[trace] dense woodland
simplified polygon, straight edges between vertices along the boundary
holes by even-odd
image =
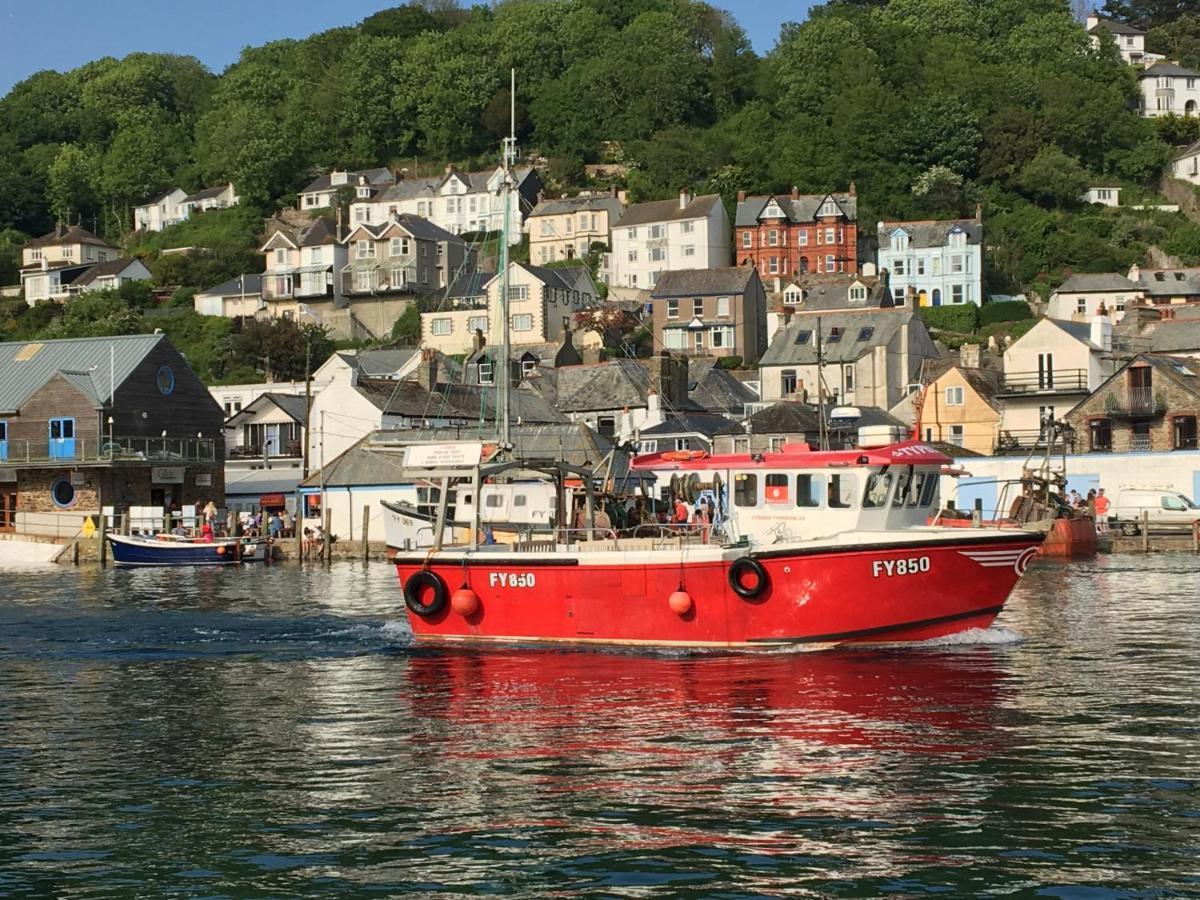
[[[509,120],[508,70],[517,67],[517,126],[522,150],[547,159],[546,179],[554,189],[581,188],[583,163],[615,159],[633,166],[628,185],[634,200],[671,196],[683,184],[723,194],[731,211],[737,190],[818,192],[858,186],[861,222],[869,232],[877,219],[968,215],[982,202],[988,230],[987,281],[991,293],[1045,288],[1070,271],[1124,270],[1154,245],[1188,263],[1200,263],[1200,227],[1179,215],[1082,207],[1076,199],[1087,182],[1122,184],[1127,202],[1152,197],[1173,149],[1200,137],[1195,120],[1147,120],[1138,116],[1136,71],[1122,64],[1111,42],[1095,50],[1067,0],[844,0],[816,7],[803,23],[785,23],[773,50],[759,57],[729,14],[694,0],[508,0],[464,9],[451,2],[414,3],[383,11],[354,26],[248,49],[220,76],[193,58],[155,54],[101,59],[66,73],[43,71],[18,84],[0,102],[0,283],[13,283],[19,243],[61,221],[79,221],[148,259],[159,282],[195,289],[262,266],[253,249],[263,215],[295,202],[295,192],[322,169],[387,165],[413,173],[494,163]],[[245,206],[143,241],[129,236],[131,205],[171,185],[187,189],[232,180]],[[1109,1],[1103,14],[1149,28],[1148,48],[1200,68],[1200,0]],[[49,326],[8,305],[0,314],[0,334],[17,335]],[[171,243],[209,247],[209,257],[162,262],[156,250]]]

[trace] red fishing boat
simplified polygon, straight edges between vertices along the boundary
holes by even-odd
[[[431,549],[413,552],[390,540],[389,556],[397,567],[413,632],[419,642],[606,644],[751,650],[787,647],[811,649],[853,643],[920,641],[991,624],[1046,535],[1043,530],[1014,527],[959,528],[925,524],[938,504],[939,479],[952,460],[923,443],[910,441],[882,447],[822,452],[797,443],[768,454],[655,454],[634,459],[633,469],[649,473],[671,472],[685,498],[709,498],[713,523],[696,527],[646,525],[624,532],[595,527],[594,477],[570,466],[516,461],[480,466],[470,473],[431,470],[422,476],[448,485],[469,480],[474,497],[482,485],[535,475],[555,481],[558,510],[571,511],[569,480],[582,484],[586,528],[562,528],[567,515],[554,515],[546,531],[515,532],[507,543],[483,543],[476,504],[475,522],[454,523],[444,488]],[[442,537],[452,523],[463,527],[465,541],[448,546]]]

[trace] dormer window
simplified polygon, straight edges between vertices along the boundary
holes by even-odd
[[[864,302],[867,298],[867,288],[861,284],[855,284],[850,287],[849,294],[849,298],[851,302]]]
[[[828,342],[833,343],[840,342],[844,332],[844,328],[837,326],[831,328],[828,338]]]
[[[835,217],[840,214],[840,210],[835,201],[830,198],[824,201],[821,207],[818,215],[821,217]]]
[[[903,231],[899,231],[892,235],[892,249],[896,251],[902,251],[905,249],[907,242],[907,236]]]
[[[953,248],[963,248],[966,244],[966,234],[960,231],[956,231],[951,233],[949,237],[950,241],[950,246]]]

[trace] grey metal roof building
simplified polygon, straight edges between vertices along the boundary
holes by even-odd
[[[103,403],[111,399],[112,389],[120,385],[165,336],[156,334],[38,341],[0,344],[0,413],[17,412],[30,396],[60,371],[74,384],[86,388],[87,395]]]
[[[779,329],[760,362],[760,366],[787,365],[816,365],[818,361],[817,329],[820,328],[820,343],[826,363],[853,362],[875,347],[888,344],[899,330],[907,327],[915,314],[910,308],[897,310],[835,311],[818,315],[813,314],[795,315],[790,322]]]

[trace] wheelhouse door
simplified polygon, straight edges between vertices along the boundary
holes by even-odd
[[[75,428],[75,418],[51,418],[49,422],[49,458],[54,459],[73,459],[76,455]]]

